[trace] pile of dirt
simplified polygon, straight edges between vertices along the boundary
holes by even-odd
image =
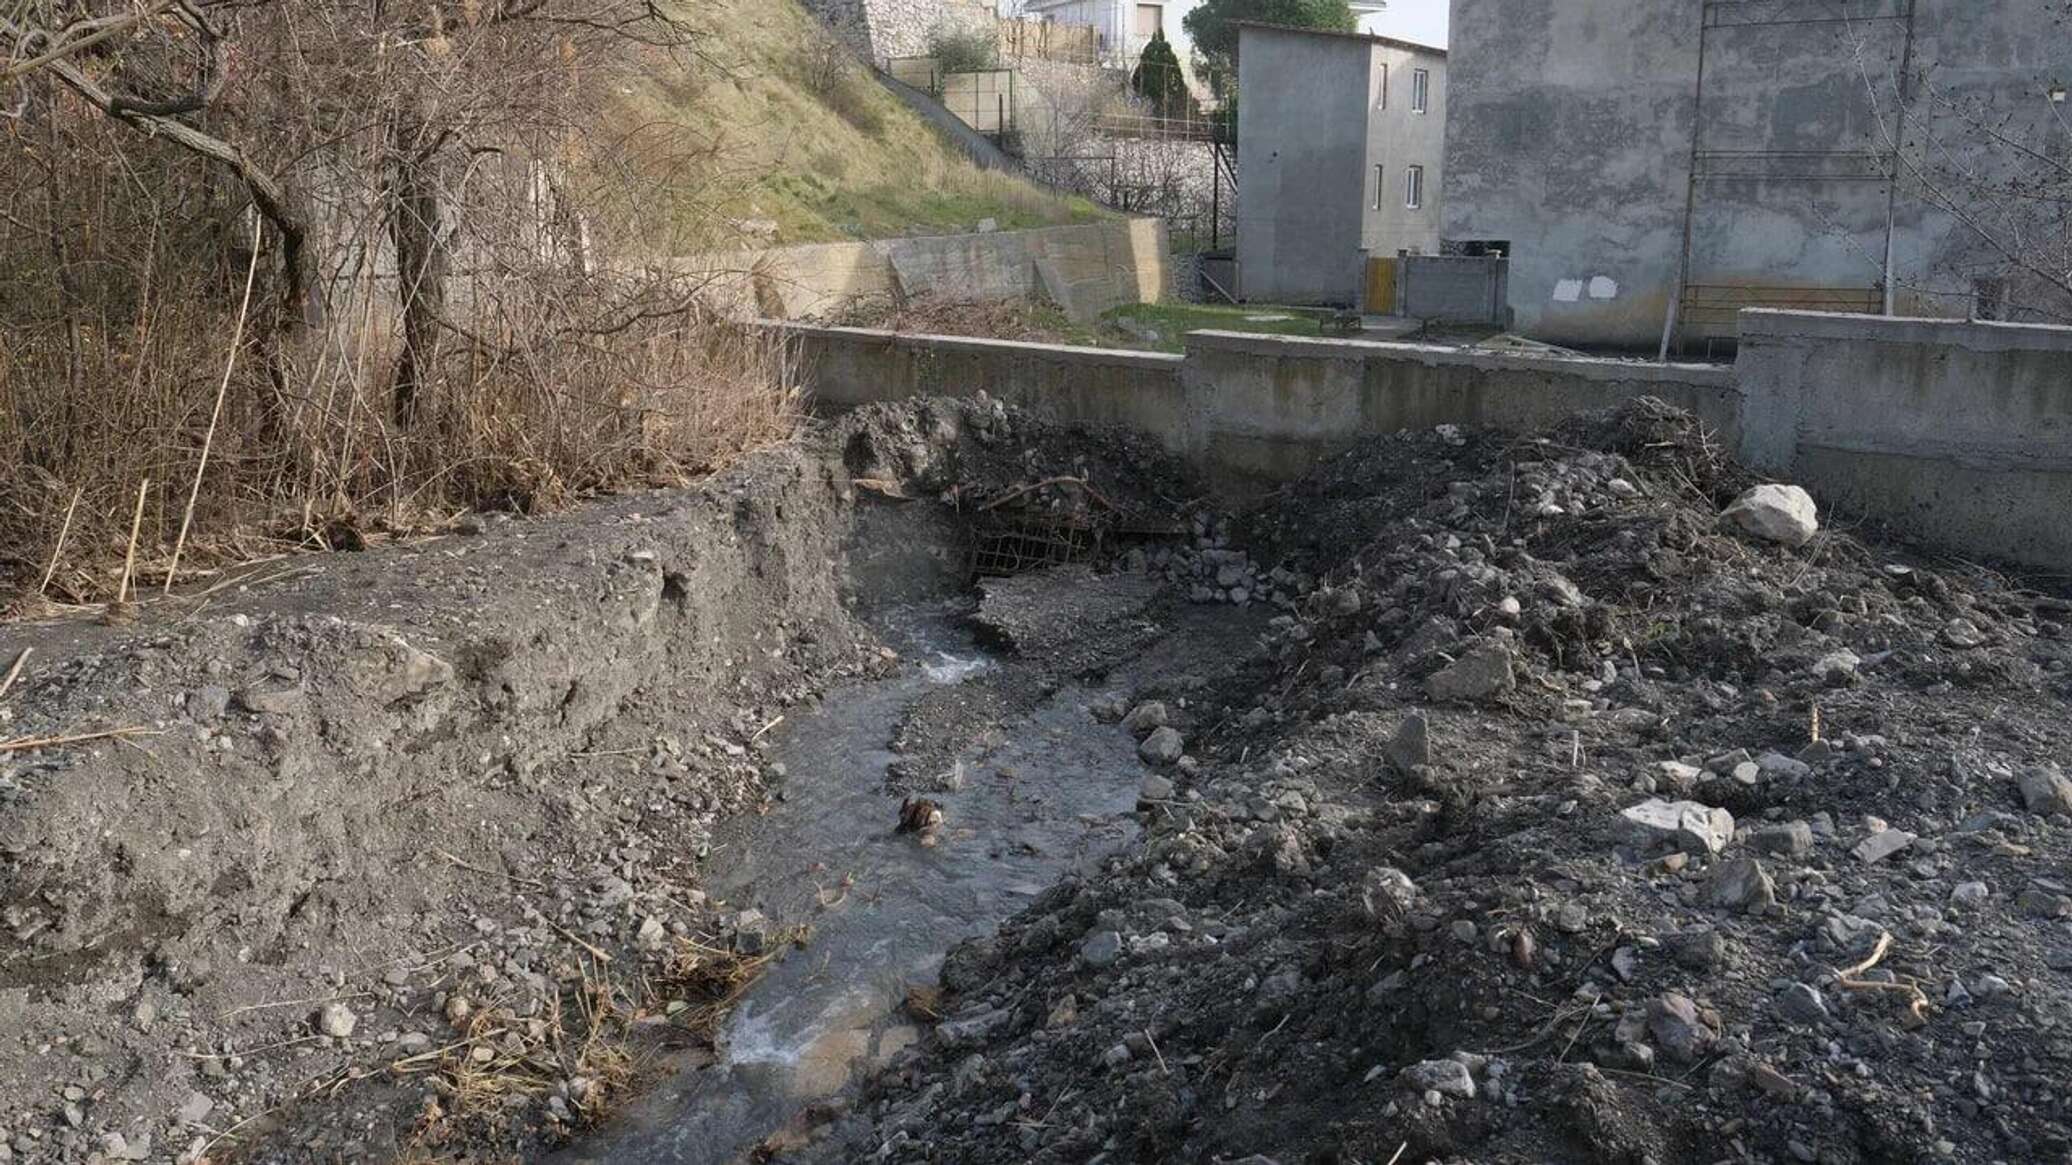
[[[1104,706],[1143,740],[1145,842],[1091,878],[1054,887],[996,935],[959,946],[943,968],[931,1039],[903,1054],[792,1160],[1408,1162],[2013,1161],[2065,1159],[2072,1141],[2072,783],[2063,774],[2072,606],[1975,567],[1933,563],[1830,530],[1792,547],[1728,528],[1720,511],[1750,483],[1685,415],[1643,402],[1527,440],[1445,428],[1366,441],[1239,522],[1234,547],[1293,581],[1268,636],[1217,674],[1152,683]]]

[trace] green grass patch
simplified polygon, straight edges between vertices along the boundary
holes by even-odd
[[[1110,333],[1113,342],[1123,346],[1176,353],[1183,351],[1186,332],[1208,330],[1309,337],[1322,335],[1320,321],[1313,309],[1281,308],[1270,305],[1223,306],[1173,303],[1126,305],[1111,310],[1103,315],[1103,331]]]

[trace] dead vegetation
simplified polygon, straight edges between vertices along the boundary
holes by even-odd
[[[699,137],[662,123],[615,130],[615,96],[638,71],[699,69],[697,34],[670,10],[631,0],[394,6],[181,0],[144,5],[28,0],[1,13],[0,256],[10,274],[0,306],[0,597],[14,609],[104,602],[206,578],[227,563],[304,548],[358,548],[371,539],[441,527],[464,507],[534,510],[592,490],[683,481],[790,430],[796,405],[784,352],[698,309],[695,282],[645,257],[686,251],[643,213],[662,184],[676,203],[697,195]]]

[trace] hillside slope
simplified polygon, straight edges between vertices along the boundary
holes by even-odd
[[[697,61],[660,63],[621,90],[633,120],[671,124],[695,137],[689,158],[674,154],[673,162],[699,166],[698,179],[673,208],[678,227],[729,226],[769,241],[792,243],[970,231],[989,218],[1002,230],[1094,220],[1103,213],[1083,199],[1060,197],[1011,175],[983,171],[884,87],[795,0],[698,0],[680,7],[702,31]]]

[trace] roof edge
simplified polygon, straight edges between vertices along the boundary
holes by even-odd
[[[1449,54],[1447,49],[1378,34],[1312,28],[1260,21],[1233,21],[1233,25],[1238,28],[1361,41],[1444,58]]]

